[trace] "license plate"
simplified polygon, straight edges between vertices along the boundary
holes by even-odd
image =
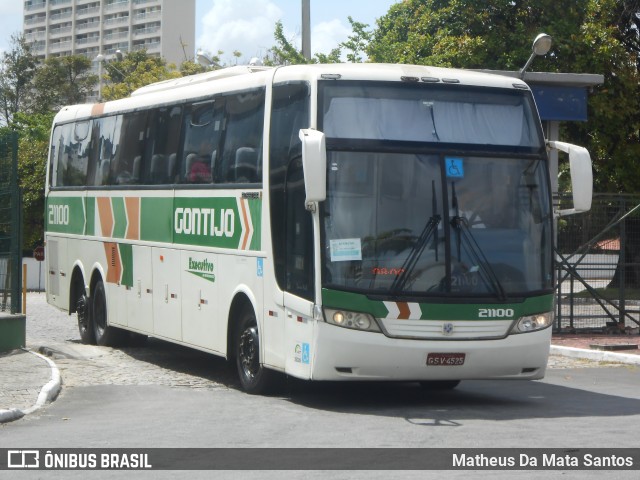
[[[459,366],[464,364],[466,353],[429,353],[427,357],[426,364],[432,366]]]

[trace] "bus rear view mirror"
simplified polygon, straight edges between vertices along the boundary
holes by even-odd
[[[569,154],[570,171],[572,186],[573,208],[557,211],[559,216],[569,215],[589,211],[592,203],[593,177],[591,160],[588,152],[585,148],[563,142],[555,141],[547,141],[550,148],[565,152]]]
[[[305,202],[307,208],[313,210],[312,205],[316,202],[320,202],[326,200],[326,158],[325,135],[317,130],[307,129],[301,129],[299,135],[302,142],[302,157],[306,197]]]

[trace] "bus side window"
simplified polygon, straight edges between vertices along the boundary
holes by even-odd
[[[145,151],[143,155],[140,184],[153,185],[171,184],[176,183],[176,174],[179,170],[177,156],[179,148],[182,116],[182,106],[176,105],[167,107],[162,107],[149,111],[145,139]]]
[[[234,94],[226,97],[226,107],[227,121],[219,175],[220,181],[228,183],[261,183],[262,169],[262,145],[264,125],[264,112],[265,92],[263,88],[254,91]]]
[[[111,175],[116,185],[136,185],[140,183],[140,175],[142,159],[144,152],[144,138],[146,123],[146,112],[133,112],[124,114],[121,126],[120,142],[117,148],[118,154],[115,160],[111,164]]]
[[[56,127],[53,140],[52,149],[53,160],[55,163],[55,172],[51,181],[53,186],[84,186],[86,181],[89,160],[90,138],[89,132],[91,123],[89,120],[76,123],[72,123]]]

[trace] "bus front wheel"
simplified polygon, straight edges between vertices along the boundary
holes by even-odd
[[[266,393],[273,385],[273,380],[274,372],[265,368],[260,362],[260,340],[256,317],[251,307],[245,307],[242,311],[236,331],[235,352],[236,364],[242,388],[248,393],[253,394],[259,394]]]

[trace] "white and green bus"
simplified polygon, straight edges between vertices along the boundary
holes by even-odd
[[[331,65],[277,67],[235,67],[150,85],[119,101],[63,107],[53,122],[46,191],[47,300],[53,305],[76,315],[82,341],[101,345],[150,336],[234,359],[244,390],[257,394],[270,386],[278,372],[306,380],[415,380],[427,386],[450,388],[465,379],[538,379],[544,376],[549,351],[553,306],[553,210],[548,165],[548,150],[530,88],[518,79],[466,71],[402,65]],[[585,149],[557,142],[552,146],[569,152],[573,179],[574,211],[588,210],[591,202],[591,164]]]

